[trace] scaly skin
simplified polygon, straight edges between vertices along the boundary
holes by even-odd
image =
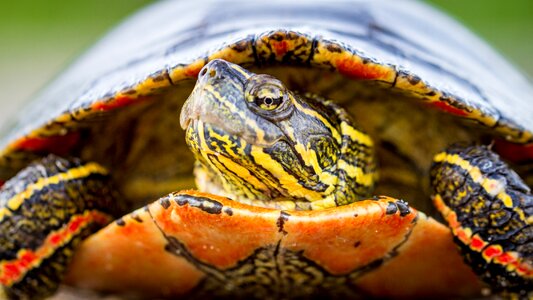
[[[73,254],[73,250],[83,239],[110,222],[120,209],[113,189],[109,184],[107,170],[95,163],[82,164],[77,158],[70,161],[51,155],[29,166],[3,186],[0,195],[0,282],[4,288],[4,292],[9,298],[44,297],[57,288],[63,277],[67,266]]]
[[[517,174],[513,171],[485,146],[467,147],[454,146],[435,156],[431,176],[434,193],[433,199],[438,209],[447,221],[466,260],[480,277],[492,286],[495,291],[505,291],[522,298],[533,297],[531,290],[533,283],[533,195]]]
[[[182,110],[181,123],[186,132],[186,140],[197,160],[196,174],[199,188],[203,193],[188,191],[170,195],[159,200],[158,206],[165,210],[178,207],[196,208],[214,218],[233,215],[231,200],[219,196],[227,196],[241,203],[232,205],[238,207],[248,204],[283,209],[277,220],[277,234],[287,234],[291,229],[285,223],[293,212],[299,218],[306,218],[299,210],[315,210],[341,206],[363,199],[371,194],[376,175],[372,139],[355,126],[343,109],[318,97],[298,95],[289,91],[276,79],[269,76],[253,74],[238,66],[215,59],[203,68],[196,87]],[[6,184],[0,192],[2,219],[0,234],[2,253],[0,277],[5,295],[12,298],[46,296],[54,291],[78,242],[88,235],[86,228],[110,221],[103,213],[114,200],[106,178],[95,179],[91,170],[101,175],[107,172],[95,164],[80,165],[76,160],[72,163],[58,158],[50,158],[24,170]],[[519,178],[485,148],[453,148],[437,155],[432,173],[437,207],[448,221],[473,268],[497,291],[505,291],[525,298],[531,285],[531,195]],[[166,251],[183,258],[214,281],[205,281],[198,295],[208,292],[223,296],[234,293],[244,297],[266,297],[272,288],[277,296],[297,297],[326,292],[342,296],[357,294],[356,278],[373,270],[396,255],[398,250],[409,238],[411,231],[391,234],[396,244],[384,255],[358,268],[345,270],[337,274],[321,264],[319,252],[313,260],[303,253],[258,241],[254,253],[236,265],[222,270],[206,256],[196,255],[180,241],[167,234],[179,219],[161,212],[167,222],[156,227],[169,243],[165,246]],[[390,220],[415,226],[417,217],[403,201],[386,198],[376,198],[376,206],[395,218]],[[75,179],[62,176],[44,184],[34,185],[43,177],[48,177],[55,165],[61,167],[63,173],[73,175]],[[25,222],[30,230],[28,236],[36,235],[31,245],[18,241]],[[27,212],[42,214],[45,228],[30,229],[37,223]],[[114,225],[132,230],[134,224],[119,218]],[[493,178],[495,173],[507,179],[494,181],[498,184],[492,188],[484,178]],[[472,211],[479,215],[479,223],[469,223]],[[134,213],[129,216],[139,224],[147,223]],[[45,170],[43,174],[29,178],[24,174]],[[494,233],[485,225],[492,223],[499,225]],[[142,209],[154,218],[155,211],[147,207]],[[487,212],[492,210],[506,206],[505,212]],[[52,205],[58,198],[62,201],[59,209]],[[498,255],[488,253],[489,249],[502,251]],[[283,265],[270,265],[279,259],[283,260]],[[53,223],[50,215],[62,216]],[[482,159],[489,160],[491,164],[480,164]],[[276,212],[265,208],[264,215]],[[97,193],[98,201],[92,201],[93,193]],[[310,287],[303,290],[293,289],[302,286]],[[73,220],[80,215],[83,221]],[[32,252],[31,260],[25,254]],[[259,237],[253,231],[251,237]]]
[[[327,208],[347,204],[370,196],[376,176],[373,143],[369,136],[356,128],[345,111],[333,103],[316,97],[298,95],[288,91],[280,81],[268,75],[256,75],[236,65],[215,59],[201,72],[196,86],[183,108],[180,120],[186,132],[186,141],[197,160],[197,173],[204,173],[211,186],[206,187],[206,182],[198,182],[200,190],[221,194],[244,203],[275,208],[303,210]]]

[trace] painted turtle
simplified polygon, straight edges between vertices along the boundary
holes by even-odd
[[[148,297],[183,296],[204,297],[292,298],[318,296],[412,297],[416,296],[477,297],[486,287],[518,297],[531,297],[533,270],[532,196],[527,185],[532,183],[533,135],[533,106],[528,100],[533,93],[531,85],[492,50],[450,19],[417,2],[353,1],[332,2],[228,1],[163,2],[150,7],[128,20],[91,49],[36,98],[1,140],[0,177],[5,182],[0,193],[0,280],[5,298],[36,298],[51,294],[61,282],[84,289]],[[439,218],[430,204],[430,196],[448,227],[430,216]],[[522,179],[493,150],[506,159]]]

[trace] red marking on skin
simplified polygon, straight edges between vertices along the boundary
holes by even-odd
[[[520,264],[519,266],[518,264],[516,271],[521,274],[523,274],[530,275],[531,277],[532,271],[531,269],[528,269],[528,267],[524,265]]]
[[[465,116],[469,115],[464,111],[458,108],[454,107],[447,103],[443,101],[435,101],[437,102],[432,102],[428,104],[432,107],[434,107],[442,111],[455,115],[461,116]]]
[[[351,78],[360,79],[375,79],[386,78],[389,73],[385,70],[380,70],[380,66],[365,65],[355,58],[343,58],[335,60],[334,64],[341,74]]]
[[[0,180],[0,189],[5,183],[5,181],[4,180]]]
[[[45,152],[52,153],[60,155],[64,155],[68,153],[78,142],[80,140],[80,136],[79,132],[72,132],[65,135],[58,136],[42,137],[26,137],[18,140],[14,143],[13,147],[18,150],[26,151],[31,152]]]
[[[501,247],[495,246],[488,246],[483,252],[483,256],[484,256],[489,259],[493,259],[495,257],[499,256],[503,254]]]
[[[533,266],[529,263],[523,261],[512,252],[504,252],[500,245],[491,245],[485,248],[484,247],[490,243],[485,241],[477,234],[469,238],[467,235],[465,230],[457,220],[457,216],[455,212],[450,209],[442,200],[439,195],[435,195],[434,201],[440,212],[449,212],[446,218],[454,234],[460,241],[469,246],[472,250],[482,254],[482,255],[487,261],[499,264],[505,266],[512,266],[517,274],[524,277],[529,278],[533,278]]]
[[[40,247],[35,250],[21,249],[18,253],[16,259],[9,261],[0,261],[0,283],[5,286],[9,286],[21,280],[29,270],[38,267],[41,261],[54,253],[57,248],[66,244],[77,234],[84,228],[94,223],[103,225],[109,222],[110,218],[106,215],[96,211],[91,211],[83,214],[73,216],[67,224],[58,230],[48,235]]]
[[[54,234],[50,236],[50,243],[55,246],[56,245],[58,245],[62,240],[62,236],[59,234]]]
[[[79,219],[76,219],[68,224],[68,232],[75,232],[84,224],[82,223],[86,220]]]
[[[25,253],[20,259],[20,265],[24,268],[26,268],[31,265],[31,262],[38,258],[36,256],[34,253],[31,252],[27,252],[29,253]]]
[[[494,257],[494,261],[500,264],[505,265],[510,264],[516,261],[516,258],[512,255],[506,252],[501,255],[495,258]]]
[[[499,154],[504,158],[510,161],[515,163],[519,163],[529,161],[533,161],[533,144],[529,144],[527,145],[512,143],[502,139],[496,139],[493,146],[493,150]]]
[[[17,278],[20,276],[20,272],[18,267],[14,264],[10,265],[6,265],[4,266],[2,271],[4,276],[0,277],[0,283],[5,286],[9,282],[9,278]]]
[[[289,43],[285,40],[283,40],[279,42],[277,41],[271,41],[271,43],[274,49],[276,56],[282,56],[287,53],[289,48]]]
[[[487,245],[478,235],[474,235],[471,240],[470,247],[470,248],[479,252]]]

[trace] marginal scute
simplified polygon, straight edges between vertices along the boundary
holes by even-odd
[[[257,58],[257,62],[259,65],[266,64],[270,64],[274,62],[281,62],[291,64],[304,65],[308,63],[313,54],[313,37],[293,31],[280,31],[267,32],[259,35],[256,39],[254,45]]]
[[[226,46],[220,48],[219,50],[215,51],[209,55],[207,60],[210,61],[216,59],[222,59],[228,61],[233,61],[238,64],[246,66],[255,64],[257,59],[255,53],[256,51],[254,47],[255,37],[254,35],[250,35],[246,37]]]
[[[396,71],[394,67],[376,62],[372,61],[351,49],[347,46],[337,41],[332,41],[325,39],[318,39],[311,62],[312,66],[321,68],[325,68],[338,71],[339,73],[352,79],[363,80],[374,80],[384,82],[392,85],[396,76]]]
[[[148,75],[145,81],[141,82],[133,88],[127,89],[116,94],[109,100],[113,102],[113,98],[122,98],[135,99],[156,94],[160,92],[172,84],[169,76],[167,70],[162,70],[152,74]],[[117,107],[121,107],[118,104]]]

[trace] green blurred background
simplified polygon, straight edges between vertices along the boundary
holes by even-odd
[[[30,98],[41,87],[85,49],[122,19],[136,10],[153,1],[145,0],[92,0],[88,1],[58,0],[21,0],[17,1],[1,1],[0,10],[0,128],[6,116],[20,110],[22,103]],[[429,2],[449,13],[481,36],[531,77],[533,73],[533,0],[429,0]]]

